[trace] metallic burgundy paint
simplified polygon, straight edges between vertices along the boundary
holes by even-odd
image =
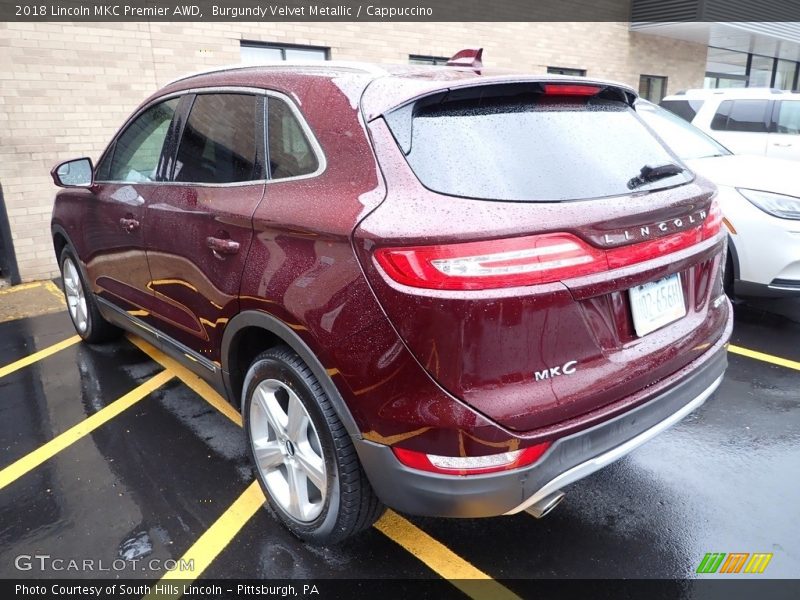
[[[379,114],[416,96],[450,86],[521,80],[522,76],[454,69],[408,69],[388,77],[330,66],[322,69],[242,69],[200,76],[173,83],[150,98],[193,89],[230,86],[270,89],[288,95],[303,112],[327,159],[327,168],[316,177],[231,187],[96,184],[91,190],[64,189],[57,196],[52,223],[64,229],[89,274],[92,290],[228,370],[227,356],[220,356],[220,342],[228,320],[244,310],[263,311],[283,321],[313,350],[342,396],[366,440],[442,455],[482,455],[528,447],[593,425],[642,403],[678,382],[727,341],[732,321],[727,302],[717,303],[722,236],[647,262],[555,283],[482,291],[441,291],[410,288],[388,279],[372,258],[377,247],[460,242],[564,231],[600,248],[616,247],[622,231],[707,210],[714,190],[702,180],[668,190],[581,202],[536,204],[489,202],[441,196],[425,189],[413,175]],[[641,339],[634,336],[626,289],[674,273],[681,273],[688,316]],[[239,254],[220,257],[203,244],[209,235],[239,242]],[[536,382],[534,372],[577,360],[575,375]],[[130,233],[119,228],[121,218],[137,219],[142,227]]]

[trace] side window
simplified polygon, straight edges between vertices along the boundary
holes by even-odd
[[[775,131],[778,133],[791,134],[800,134],[800,101],[781,101],[777,103],[778,107],[776,127]]]
[[[766,132],[767,128],[765,120],[765,115],[769,104],[769,100],[737,100],[722,102],[719,109],[712,122],[712,129],[723,129],[728,131],[745,132]],[[729,112],[726,125],[720,127],[716,127],[717,117],[720,116],[724,105],[730,102],[732,106],[728,107]]]
[[[727,100],[720,103],[711,122],[711,129],[716,130],[726,130],[728,119],[733,103],[733,101]]]
[[[268,98],[268,147],[271,179],[277,179],[295,177],[310,174],[316,171],[319,166],[318,160],[300,124],[290,108],[284,101],[272,97]]]
[[[117,139],[111,152],[108,153],[97,169],[98,177],[102,180],[125,182],[147,182],[155,180],[161,154],[170,124],[179,100],[175,98],[156,105],[148,109],[134,120]]]
[[[669,110],[678,116],[691,123],[694,118],[699,111],[703,104],[703,100],[665,100],[660,103],[660,106]]]
[[[259,104],[255,95],[218,93],[220,94],[200,94],[195,98],[178,147],[173,180],[180,182],[225,184],[250,181],[261,177],[257,164],[257,140],[263,140],[256,112]]]

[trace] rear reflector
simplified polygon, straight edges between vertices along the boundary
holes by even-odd
[[[600,92],[602,88],[598,86],[578,84],[546,84],[543,86],[545,95],[564,96],[593,96]]]
[[[504,471],[530,465],[537,461],[551,445],[548,441],[525,449],[490,455],[469,457],[453,457],[428,454],[396,447],[392,449],[399,461],[406,466],[416,469],[435,473],[455,475],[473,475]]]
[[[718,234],[721,228],[722,215],[716,200],[711,205],[707,217],[700,226],[653,240],[606,250],[599,249],[570,234],[556,233],[474,242],[401,248],[380,248],[375,253],[375,259],[390,278],[399,283],[416,288],[450,290],[478,290],[531,285],[558,281],[617,268],[648,260],[686,248]]]

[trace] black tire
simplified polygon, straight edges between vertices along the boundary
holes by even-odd
[[[338,543],[370,527],[383,513],[384,507],[375,494],[359,461],[351,439],[318,381],[304,361],[288,346],[280,345],[260,354],[251,365],[244,381],[242,402],[245,432],[256,475],[272,510],[289,530],[304,541],[324,545]],[[290,390],[301,403],[311,421],[325,467],[326,494],[320,499],[321,511],[313,520],[299,520],[288,513],[272,495],[256,458],[252,427],[258,423],[260,413],[251,411],[255,392],[264,381],[269,385],[278,382]],[[262,436],[263,429],[256,434]]]
[[[723,278],[723,288],[725,293],[731,301],[735,300],[734,279],[734,267],[732,255],[730,250],[728,250]]]
[[[73,251],[67,246],[62,251],[59,264],[61,269],[63,289],[68,308],[68,312],[78,335],[87,343],[101,343],[117,339],[122,334],[122,330],[105,320],[100,313],[94,295],[86,284],[80,269],[80,264]],[[86,315],[85,324],[77,318],[70,309],[70,302],[65,275],[65,266],[69,260],[74,267],[77,279],[82,291],[86,306]]]

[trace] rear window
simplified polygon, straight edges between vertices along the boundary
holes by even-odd
[[[683,100],[664,100],[660,102],[660,106],[689,122],[693,120],[703,105],[705,103],[701,100],[691,99],[687,99]]]
[[[767,132],[766,113],[769,104],[769,100],[726,100],[721,102],[712,120],[711,129],[715,130],[745,132]]]
[[[429,189],[445,194],[480,199],[514,201],[562,201],[630,194],[629,184],[645,165],[653,166],[676,162],[676,158],[663,147],[625,102],[595,97],[555,97],[529,91],[494,90],[505,86],[476,89],[477,97],[448,100],[447,96],[420,101],[412,108],[404,107],[387,116],[387,121],[417,178]],[[688,170],[642,186],[636,190],[654,190],[683,183],[692,179]]]

